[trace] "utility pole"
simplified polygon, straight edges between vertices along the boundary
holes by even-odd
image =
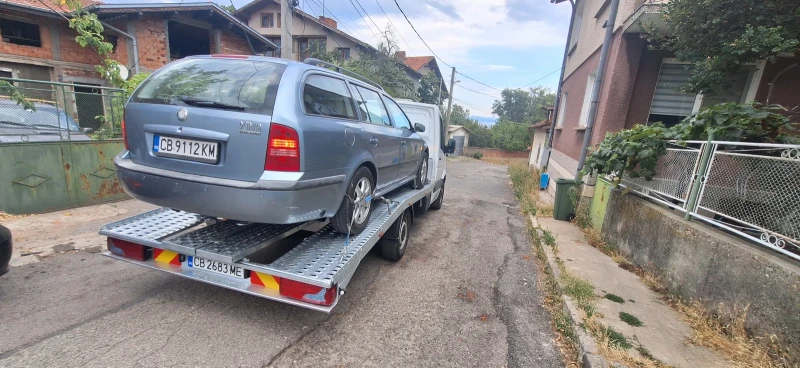
[[[437,106],[440,106],[441,104],[441,93],[443,81],[441,78],[437,78],[438,84],[438,93],[437,102]]]
[[[285,59],[294,60],[293,50],[292,27],[293,11],[293,7],[291,3],[296,0],[281,0],[281,14],[282,18],[281,41],[280,57]]]
[[[454,91],[453,91],[455,80],[456,68],[454,67],[452,68],[451,77],[449,95],[449,99],[446,119],[445,130],[445,135],[448,130],[450,125],[452,108],[453,99]]]

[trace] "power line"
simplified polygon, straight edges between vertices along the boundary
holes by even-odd
[[[538,79],[534,81],[519,88],[518,89],[524,88],[529,86],[544,79],[557,72],[561,70],[561,68],[559,68]]]
[[[358,4],[358,5],[364,13],[378,30],[380,33],[381,29],[377,24],[371,17],[360,3],[358,0],[355,0],[355,3]]]
[[[398,30],[398,35],[405,44],[409,51],[413,53],[415,53],[411,48],[409,43],[404,39],[402,35],[399,31],[399,28],[395,26],[388,15],[384,10],[380,4],[378,0],[374,0],[384,14],[391,25],[394,29]]]
[[[377,36],[372,30],[366,20],[361,14],[356,6],[353,2],[353,0],[349,0],[351,4],[358,14],[359,17],[364,23],[376,39],[378,41],[380,41],[380,37]],[[380,28],[378,28],[379,33],[380,32]]]
[[[456,86],[465,90],[475,93],[487,96],[490,97],[497,98],[500,96],[492,95],[474,90],[471,89],[463,86],[464,85],[459,85],[457,84]]]
[[[476,110],[485,113],[487,113],[491,115],[495,114],[487,111],[470,104],[467,103],[459,99],[453,98],[453,100],[459,102],[464,105],[468,107],[470,107]]]
[[[324,4],[320,4],[317,0],[311,0],[313,3],[320,7],[322,7],[323,11],[327,11],[327,14],[330,14],[333,19],[337,21],[338,24],[340,24],[353,35],[357,35],[361,36],[360,34],[349,27],[336,16],[328,7],[324,6]]]
[[[458,74],[477,83],[489,88],[490,88],[499,92],[501,92],[503,91],[499,89],[484,83],[473,78],[467,75],[460,72],[455,72]]]

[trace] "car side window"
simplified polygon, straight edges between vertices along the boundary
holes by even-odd
[[[352,97],[344,80],[334,78],[321,75],[312,75],[305,79],[305,85],[303,91],[303,103],[307,114],[344,118],[357,120]]]
[[[386,109],[379,94],[371,90],[359,86],[355,86],[356,91],[358,92],[357,101],[361,114],[361,120],[370,123],[388,126],[392,125]]]
[[[412,125],[408,118],[400,107],[392,100],[388,98],[385,98],[386,106],[388,107],[389,113],[394,123],[395,127],[399,129],[403,129],[412,130]]]

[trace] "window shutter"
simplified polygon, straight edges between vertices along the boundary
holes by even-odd
[[[652,103],[650,114],[678,116],[687,116],[691,114],[695,103],[696,95],[681,93],[675,90],[689,83],[688,82],[691,74],[691,69],[688,69],[686,64],[682,64],[662,63]]]

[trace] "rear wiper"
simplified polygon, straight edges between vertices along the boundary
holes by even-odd
[[[214,101],[205,100],[192,98],[188,97],[179,97],[180,100],[185,103],[190,105],[197,106],[225,109],[241,111],[245,110],[245,107]]]

